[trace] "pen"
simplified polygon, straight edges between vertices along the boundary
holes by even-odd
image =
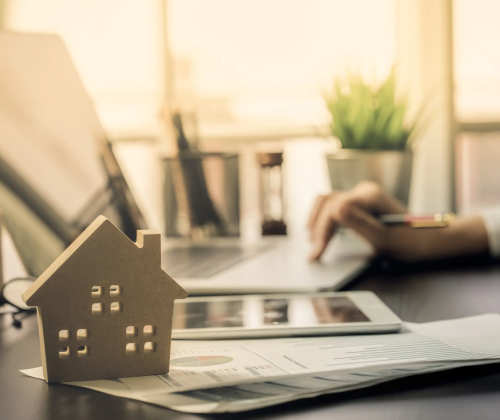
[[[444,227],[448,226],[455,216],[451,213],[437,213],[432,215],[423,215],[417,216],[409,214],[390,214],[382,215],[377,219],[387,226],[407,225],[413,228],[427,228]]]

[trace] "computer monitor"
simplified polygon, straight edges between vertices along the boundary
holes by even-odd
[[[51,243],[60,242],[60,246],[52,246],[50,254],[46,256],[41,264],[31,264],[31,274],[39,275],[47,262],[56,258],[62,246],[66,246],[100,214],[104,215],[119,227],[134,241],[137,229],[145,228],[144,218],[132,196],[101,125],[69,54],[61,38],[55,35],[0,32],[0,184],[0,206],[5,220],[24,260],[32,260],[26,257],[26,231],[20,235],[24,240],[19,242],[20,227],[24,225],[21,217],[22,211],[16,211],[21,205],[33,213],[38,225],[43,224],[55,239]]]

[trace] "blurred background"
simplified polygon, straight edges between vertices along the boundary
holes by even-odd
[[[466,214],[500,202],[500,66],[500,49],[493,48],[500,37],[499,15],[500,3],[495,0],[91,0],[0,0],[0,28],[12,31],[57,33],[64,39],[133,190],[153,226],[164,229],[163,165],[158,156],[174,155],[170,117],[173,111],[183,114],[184,128],[199,150],[240,155],[241,226],[261,224],[263,211],[277,215],[274,219],[285,220],[289,233],[302,228],[315,195],[329,191],[332,185],[325,155],[338,151],[340,144],[331,129],[332,115],[325,103],[325,93],[331,90],[335,82],[356,74],[369,86],[380,86],[396,67],[397,91],[405,95],[405,121],[414,121],[423,108],[422,128],[415,133],[409,206],[415,212],[457,211]],[[270,196],[277,185],[280,202],[262,197],[262,182],[268,182]],[[280,173],[258,176],[258,170],[278,166]],[[282,161],[259,159],[255,156],[281,154]]]

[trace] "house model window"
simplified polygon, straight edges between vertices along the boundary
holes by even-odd
[[[85,345],[74,343],[72,332],[69,330],[60,330],[58,334],[59,336],[59,342],[67,344],[63,347],[60,347],[58,351],[60,359],[69,359],[74,354],[72,348],[76,349],[76,353],[80,358],[84,357],[88,357],[90,354],[90,347],[87,345]],[[88,341],[90,337],[90,333],[88,329],[77,329],[75,337],[77,342]]]
[[[157,332],[156,326],[148,324],[144,326],[141,330],[143,339],[139,338],[133,343],[127,343],[125,347],[126,354],[131,355],[140,353],[142,348],[144,354],[151,354],[157,352],[157,343],[154,341],[150,341],[152,337],[156,336]],[[128,326],[126,329],[126,338],[134,338],[139,337],[139,328],[135,326]]]
[[[78,357],[81,358],[87,357],[90,355],[90,351],[88,346],[82,346],[78,347]]]
[[[86,329],[81,329],[77,330],[77,340],[82,341],[88,340],[89,338],[89,331]]]
[[[59,331],[59,341],[62,342],[66,342],[70,340],[70,334],[69,330],[63,330]]]
[[[152,342],[146,342],[144,345],[144,352],[147,354],[155,353],[156,351],[156,343]]]
[[[128,343],[126,346],[126,354],[128,355],[137,354],[138,352],[138,348],[137,344],[133,343]]]
[[[157,335],[156,334],[156,327],[153,325],[145,325],[143,329],[143,334],[145,337],[149,337]]]
[[[104,293],[103,292],[103,288],[100,286],[93,286],[92,289],[92,297],[96,298],[101,297],[102,297]]]
[[[187,297],[187,293],[161,269],[161,235],[152,231],[138,231],[135,244],[105,217],[99,216],[34,283],[24,294],[23,298],[28,305],[37,307],[42,354],[44,377],[49,382],[68,382],[163,374],[168,373],[169,368],[173,309],[174,300]]]
[[[121,302],[112,302],[110,306],[110,310],[112,314],[117,314],[123,311],[123,306]]]
[[[59,358],[62,359],[68,359],[71,355],[71,351],[70,347],[61,347],[59,350]]]
[[[92,314],[99,315],[103,314],[104,312],[104,308],[103,304],[99,303],[95,303],[93,304],[92,305]]]
[[[126,337],[134,337],[138,336],[138,328],[134,326],[128,326],[126,329]]]
[[[110,296],[112,297],[116,297],[121,296],[123,292],[121,291],[123,290],[121,286],[116,285],[112,285],[110,288]]]

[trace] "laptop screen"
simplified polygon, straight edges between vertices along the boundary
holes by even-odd
[[[21,199],[66,246],[99,214],[103,214],[133,239],[136,230],[142,222],[138,208],[132,216],[117,203],[135,205],[119,169],[117,173],[113,155],[92,105],[62,40],[56,35],[24,34],[0,32],[0,181]],[[12,222],[15,218],[19,219],[20,215],[2,208],[6,222],[13,226],[22,225],[22,221]],[[32,274],[37,275],[44,264],[38,264]],[[25,248],[17,244],[20,254]],[[55,260],[57,247],[53,247]],[[44,258],[44,262],[50,260],[52,256]],[[16,233],[10,232],[15,239]]]

